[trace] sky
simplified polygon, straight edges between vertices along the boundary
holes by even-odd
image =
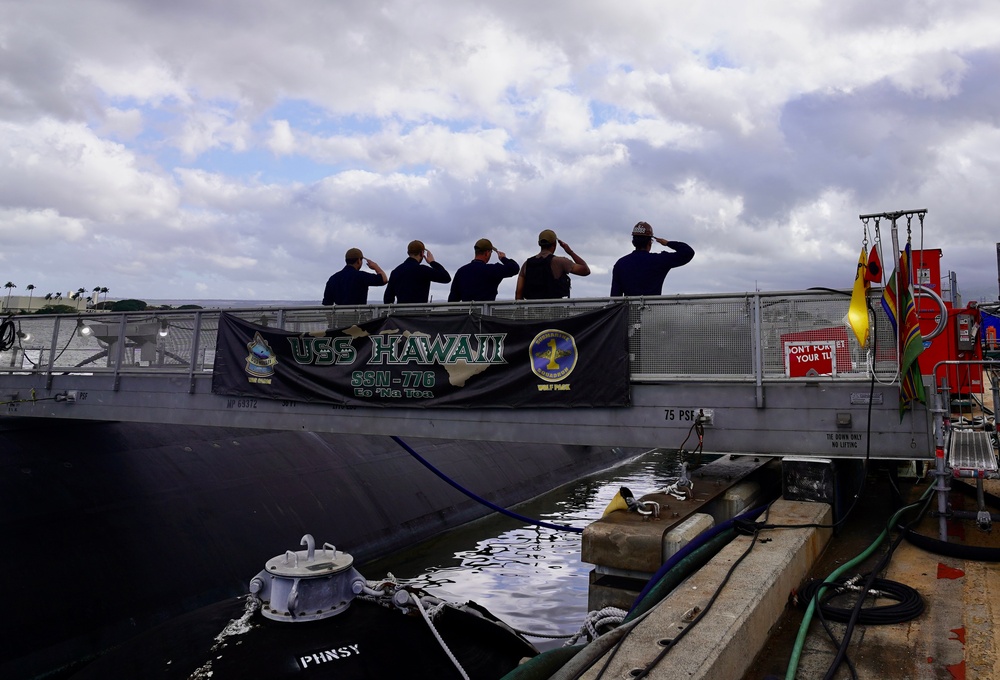
[[[107,287],[109,298],[319,301],[327,277],[344,266],[344,251],[356,246],[388,272],[404,260],[407,242],[420,238],[450,273],[473,258],[473,242],[485,236],[519,263],[537,252],[538,231],[551,228],[589,264],[593,274],[573,281],[573,297],[607,296],[615,260],[631,251],[631,227],[647,220],[659,237],[686,242],[697,252],[693,262],[668,274],[664,293],[731,293],[851,287],[866,232],[858,215],[927,208],[924,224],[911,224],[912,247],[940,248],[966,299],[998,299],[997,221],[991,201],[1000,172],[1000,17],[993,0],[801,0],[462,1],[294,0],[0,0],[0,279],[41,294]],[[892,255],[889,223],[870,221],[866,240]],[[446,299],[448,285],[432,284],[433,299]],[[500,287],[500,299],[514,297],[512,278]]]

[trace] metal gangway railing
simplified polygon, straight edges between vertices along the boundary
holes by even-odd
[[[929,414],[921,405],[906,419],[899,419],[896,340],[874,289],[870,294],[873,333],[868,348],[861,348],[846,321],[850,300],[849,291],[810,290],[662,296],[645,298],[605,298],[412,305],[242,307],[203,309],[147,309],[137,312],[17,315],[9,319],[10,343],[0,347],[0,416],[157,422],[314,431],[611,446],[678,446],[700,424],[707,426],[704,450],[845,457],[932,458]],[[470,313],[516,320],[558,319],[620,303],[628,305],[629,406],[620,408],[466,408],[460,409],[348,406],[283,401],[235,399],[211,392],[220,316],[224,311],[249,322],[294,333],[319,333],[370,321],[384,315]],[[825,370],[804,375],[790,374],[787,349],[793,344],[810,347],[812,342],[827,346],[837,359]]]
[[[346,327],[386,315],[468,311],[510,319],[557,319],[606,306],[623,299],[591,298],[541,302],[434,303],[423,305],[368,305],[353,307],[236,307],[221,309],[149,309],[139,312],[99,312],[59,315],[32,314],[11,317],[17,334],[12,345],[0,353],[0,376],[27,373],[45,376],[49,388],[55,375],[77,374],[118,376],[127,373],[185,374],[193,378],[212,372],[220,313],[227,312],[249,322],[299,333]],[[850,294],[831,290],[713,295],[683,295],[625,299],[629,307],[629,344],[632,382],[671,380],[714,380],[756,382],[787,379],[783,338],[821,337],[836,338],[839,356],[850,359],[837,361],[837,373],[829,380],[865,378],[871,368],[879,381],[892,381],[896,372],[895,341],[881,306],[874,304],[875,354],[862,350],[845,322]]]

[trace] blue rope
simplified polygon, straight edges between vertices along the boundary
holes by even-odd
[[[444,481],[465,495],[488,507],[509,517],[534,525],[561,531],[565,531],[577,533],[582,533],[583,529],[565,525],[558,525],[526,517],[497,505],[477,495],[473,492],[463,487],[440,471],[420,455],[400,438],[396,436],[390,437],[415,459]]]

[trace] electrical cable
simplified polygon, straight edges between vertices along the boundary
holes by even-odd
[[[437,476],[454,488],[470,498],[491,509],[512,518],[533,525],[553,529],[559,531],[564,531],[576,533],[582,533],[584,529],[566,525],[554,524],[524,516],[495,504],[478,495],[462,486],[443,473],[420,455],[400,438],[396,436],[391,436],[392,440],[409,453],[412,457]]]
[[[985,414],[989,416],[993,416],[994,414],[993,410],[989,408],[985,405],[983,400],[976,396],[975,392],[969,394],[983,412]]]
[[[73,340],[73,334],[70,334],[65,345],[63,347],[56,356],[51,359],[52,363],[56,363],[66,351]],[[41,355],[39,358],[39,362],[35,363],[26,353],[23,356],[31,365],[36,367],[41,364]]]
[[[672,555],[668,559],[648,581],[631,606],[626,621],[630,620],[642,612],[643,608],[641,604],[662,579],[681,562],[686,559],[703,546],[708,544],[721,534],[734,528],[738,522],[749,521],[757,517],[766,510],[768,506],[759,506],[703,531]]]
[[[45,397],[35,398],[32,393],[32,398],[25,399],[21,398],[15,399],[11,399],[4,401],[0,401],[0,406],[13,404],[26,403],[32,403],[44,401],[64,401],[64,395],[60,395],[49,397]]]
[[[637,680],[647,677],[650,673],[677,644],[683,638],[708,614],[731,578],[736,569],[750,553],[756,544],[758,532],[755,531],[751,537],[748,547],[733,563],[705,606],[689,624],[678,632],[671,640],[667,641],[662,650],[645,666],[637,674],[633,671],[629,676]],[[597,680],[603,677],[605,672],[614,656],[612,652],[598,674]],[[615,651],[620,647],[620,643]]]
[[[832,641],[834,645],[839,647],[840,642],[834,630],[824,614],[823,608],[821,607],[816,609],[817,616],[824,630]],[[847,666],[852,680],[859,680],[856,667],[851,658],[845,655],[844,662]]]
[[[678,448],[679,453],[685,453],[684,447],[693,432],[698,431],[699,444],[690,453],[699,452],[700,454],[703,450],[703,445],[704,425],[697,418],[692,424],[688,431],[687,435]]]

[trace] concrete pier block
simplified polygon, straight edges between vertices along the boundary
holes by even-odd
[[[709,612],[648,674],[651,679],[741,679],[765,643],[786,606],[789,593],[799,587],[831,537],[831,529],[769,529],[760,534],[754,547],[738,566]],[[703,568],[684,582],[631,631],[604,673],[604,678],[628,678],[649,664],[664,650],[663,643],[674,639],[707,604],[728,571],[750,545],[751,536],[739,536]],[[828,504],[779,500],[771,508],[769,524],[831,524],[832,508]],[[582,677],[592,680],[596,678],[606,659],[600,659]]]
[[[713,527],[716,523],[711,515],[703,513],[695,513],[664,535],[662,561],[666,562],[669,558],[689,543],[702,532]]]

